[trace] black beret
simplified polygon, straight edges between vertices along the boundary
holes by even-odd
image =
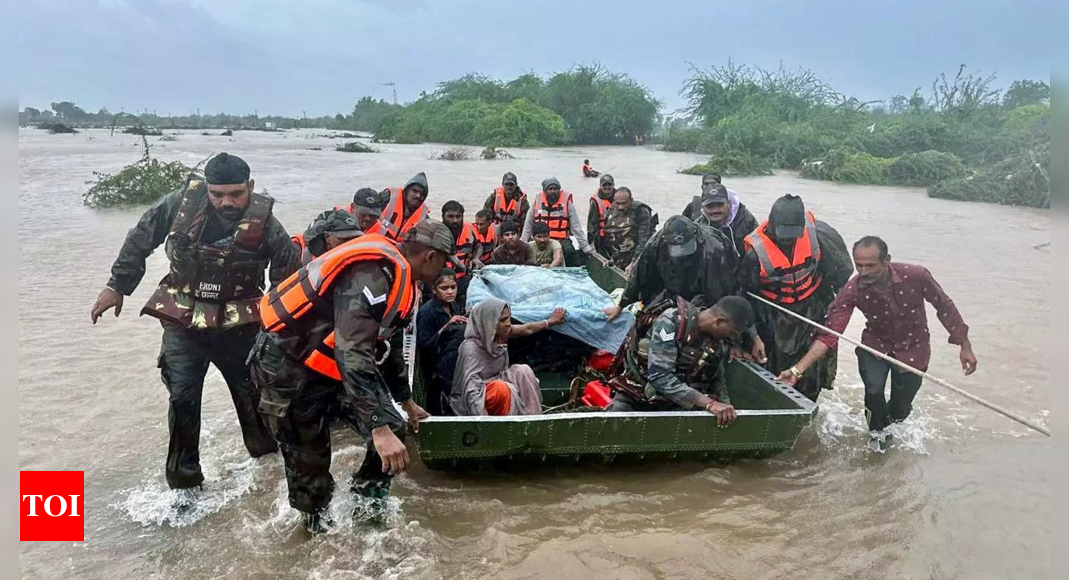
[[[205,167],[205,178],[208,183],[214,185],[245,184],[250,178],[250,169],[247,163],[239,157],[223,152],[210,159]]]

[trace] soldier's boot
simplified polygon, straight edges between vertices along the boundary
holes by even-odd
[[[313,513],[301,512],[302,516],[302,525],[309,535],[316,536],[328,532],[334,523],[328,515],[320,512]]]
[[[391,483],[391,479],[366,479],[354,474],[350,482],[350,489],[355,496],[355,502],[353,515],[355,519],[375,523],[381,523],[385,521],[387,512]]]

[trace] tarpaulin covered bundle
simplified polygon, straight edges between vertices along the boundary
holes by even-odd
[[[566,323],[552,329],[591,346],[616,353],[634,322],[634,317],[627,312],[610,322],[603,310],[616,304],[611,297],[589,278],[584,268],[559,268],[549,269],[531,266],[490,265],[477,272],[468,289],[467,305],[469,309],[491,295],[508,302],[512,317],[522,323],[545,320],[557,306],[567,309]]]

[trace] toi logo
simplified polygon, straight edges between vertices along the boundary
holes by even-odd
[[[84,541],[84,471],[20,471],[20,541]]]

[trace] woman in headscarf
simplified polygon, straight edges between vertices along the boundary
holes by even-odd
[[[531,335],[563,322],[566,315],[564,308],[557,308],[547,320],[514,326],[511,321],[511,311],[507,303],[497,298],[487,298],[474,307],[470,313],[464,341],[460,347],[450,400],[451,406],[458,415],[530,415],[541,414],[541,396],[538,380],[531,368],[525,364],[509,365],[507,339]]]

